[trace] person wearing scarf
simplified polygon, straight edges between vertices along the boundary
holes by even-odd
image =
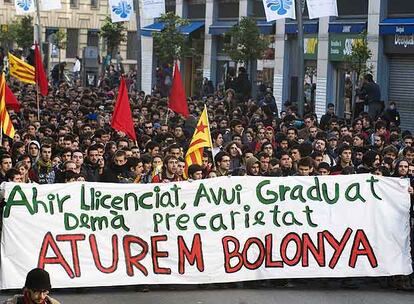
[[[33,269],[27,274],[25,284],[23,290],[23,294],[13,296],[13,298],[7,299],[3,304],[61,304],[57,300],[49,296],[49,293],[51,289],[50,277],[48,272],[44,270],[39,268]]]

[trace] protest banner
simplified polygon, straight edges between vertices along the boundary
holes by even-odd
[[[44,268],[50,272],[55,288],[144,284],[193,284],[281,278],[341,277],[404,275],[412,273],[409,237],[409,205],[408,180],[367,175],[271,178],[261,177],[226,177],[188,182],[136,185],[130,184],[78,183],[46,185],[3,183],[5,199],[1,248],[1,289],[22,288],[27,271],[35,267]]]

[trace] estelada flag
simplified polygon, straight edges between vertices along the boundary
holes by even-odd
[[[27,63],[10,53],[8,53],[9,67],[10,75],[25,83],[32,84],[36,84],[35,67]]]
[[[188,179],[188,167],[193,164],[197,164],[201,165],[202,161],[203,151],[205,147],[212,147],[211,137],[209,124],[208,119],[207,109],[205,105],[203,112],[200,117],[198,122],[188,149],[185,158],[185,164],[184,177]]]
[[[12,108],[15,112],[19,112],[20,110],[20,104],[19,102],[11,90],[6,83],[5,88],[5,98],[6,106]]]
[[[44,68],[38,44],[36,42],[35,47],[35,76],[36,82],[38,86],[40,94],[43,96],[47,96],[48,92],[48,82],[46,74]]]
[[[15,130],[6,107],[6,80],[3,72],[0,78],[0,121],[2,128],[4,134],[9,137],[13,139],[15,134]]]
[[[133,122],[132,117],[126,84],[124,79],[121,75],[121,80],[117,98],[114,111],[112,117],[111,125],[113,129],[124,132],[127,136],[136,141],[136,135]]]
[[[182,80],[180,71],[179,70],[177,62],[175,64],[171,91],[170,91],[168,107],[175,112],[181,114],[186,118],[190,115],[188,109],[186,96],[185,91]]]

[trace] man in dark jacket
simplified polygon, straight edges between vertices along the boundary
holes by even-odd
[[[119,183],[132,183],[135,177],[127,164],[126,152],[122,150],[117,150],[114,155],[113,160],[105,169],[102,177],[100,182]]]
[[[390,102],[389,106],[384,113],[383,117],[388,121],[389,121],[391,126],[399,126],[401,122],[400,119],[400,115],[396,107],[396,103],[394,102]]]
[[[380,88],[378,84],[374,82],[373,77],[370,73],[364,76],[364,82],[360,93],[360,97],[365,100],[365,104],[368,105],[368,113],[371,119],[376,120],[383,110],[383,104],[381,100],[381,95]]]
[[[99,167],[98,163],[99,155],[98,147],[97,145],[93,145],[88,148],[87,152],[87,156],[85,159],[82,170],[85,175],[86,179],[86,181],[91,182],[98,182],[99,180]]]
[[[251,93],[251,84],[246,70],[244,67],[240,67],[238,71],[239,71],[238,75],[235,81],[235,87],[236,95],[238,98],[240,103],[241,102],[245,102],[250,97]]]
[[[329,103],[327,106],[327,112],[321,117],[320,124],[320,128],[323,130],[327,130],[329,126],[329,121],[333,118],[337,118],[337,116],[335,114],[334,105],[333,103]]]

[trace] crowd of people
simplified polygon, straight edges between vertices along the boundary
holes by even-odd
[[[156,87],[150,95],[134,90],[133,72],[127,78],[132,115],[137,141],[132,141],[121,132],[111,129],[110,124],[117,91],[113,75],[110,71],[106,78],[102,79],[97,87],[80,87],[78,82],[72,86],[63,81],[50,88],[48,96],[40,99],[38,112],[36,88],[31,85],[24,85],[12,79],[7,82],[21,103],[20,112],[9,111],[16,133],[14,138],[3,137],[0,150],[0,181],[47,184],[78,181],[124,183],[159,183],[184,181],[185,155],[202,109],[207,105],[213,148],[204,150],[202,165],[191,165],[188,169],[188,178],[193,180],[227,176],[296,176],[354,174],[363,173],[412,179],[414,175],[414,138],[410,131],[400,129],[400,118],[394,102],[382,111],[362,112],[350,122],[336,116],[334,104],[328,104],[326,113],[320,118],[310,111],[299,117],[295,103],[289,103],[282,111],[278,110],[271,90],[267,89],[256,99],[250,98],[250,91],[241,92],[230,85],[227,89],[213,91],[210,82],[207,95],[188,98],[189,118],[185,119],[168,109],[168,99]]]

